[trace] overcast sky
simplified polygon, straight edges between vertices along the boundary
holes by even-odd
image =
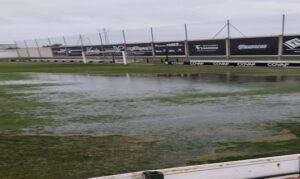
[[[271,30],[274,24],[278,25],[280,21],[280,16],[284,13],[295,18],[290,20],[294,22],[300,15],[300,0],[0,0],[0,43],[10,43],[16,40],[30,39],[37,38],[77,34],[82,33],[91,33],[95,32],[100,28],[107,27],[113,30],[143,28],[152,26],[181,25],[185,23],[190,24],[196,23],[205,24],[221,24],[217,26],[210,25],[216,29],[210,31],[216,32],[221,28],[226,19],[236,19],[235,26],[244,30],[257,21],[261,21],[264,25],[269,24]],[[248,26],[241,24],[248,18]],[[295,27],[290,28],[297,31]]]

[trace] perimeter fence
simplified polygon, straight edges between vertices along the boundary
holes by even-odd
[[[17,53],[18,57],[27,58],[58,58],[74,59],[84,57],[89,59],[118,58],[122,55],[121,51],[125,51],[127,56],[136,59],[152,59],[156,58],[165,59],[171,58],[182,59],[191,59],[195,58],[204,59],[233,59],[250,58],[279,59],[283,58],[288,59],[296,59],[300,54],[300,28],[299,17],[295,15],[286,16],[273,16],[261,18],[236,19],[225,21],[210,21],[180,25],[171,25],[159,27],[152,27],[140,29],[119,30],[115,30],[108,28],[104,28],[95,33],[87,34],[82,34],[49,38],[16,41]]]

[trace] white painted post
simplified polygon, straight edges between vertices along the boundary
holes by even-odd
[[[152,56],[155,57],[155,49],[154,38],[154,34],[152,26],[150,29],[151,35],[151,40],[152,52]]]
[[[127,65],[126,52],[124,51],[122,51],[123,63],[125,65]]]
[[[24,40],[25,50],[26,48],[27,57],[31,57],[29,51],[28,46],[26,40]]]
[[[83,63],[86,64],[87,62],[84,50],[84,45],[82,36],[80,33],[81,50],[82,54]]]
[[[124,45],[124,51],[122,51],[123,61],[124,65],[127,65],[127,58],[126,60],[127,52],[127,45],[125,31],[126,30],[122,30]]]
[[[285,31],[285,14],[283,14],[282,19],[282,28],[281,35],[279,37],[278,56],[278,60],[282,60],[283,52],[284,35]]]
[[[227,31],[226,46],[226,59],[229,60],[230,58],[230,34],[231,36],[230,31],[230,20],[227,20]]]
[[[185,49],[185,54],[187,61],[189,58],[189,54],[188,39],[188,35],[187,24],[184,24],[185,34],[185,43],[184,41]]]

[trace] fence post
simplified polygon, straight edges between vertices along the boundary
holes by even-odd
[[[279,35],[278,43],[279,41],[278,48],[278,60],[282,60],[283,52],[284,35],[285,31],[285,14],[283,14],[282,19],[282,29],[280,37]]]
[[[48,38],[48,43],[50,47],[52,45],[51,40],[52,39]]]
[[[37,49],[39,57],[42,57],[39,45],[37,39],[34,40],[37,47]]]
[[[229,60],[230,58],[230,20],[227,20],[227,31],[226,46],[226,59]]]
[[[103,41],[102,37],[101,32],[102,31],[98,30],[98,33],[100,41],[102,54],[103,58],[105,56],[104,51]]]
[[[184,24],[185,32],[185,44],[184,42],[185,46],[185,52],[186,58],[188,61],[189,57],[189,52],[188,39],[188,35],[187,24]]]
[[[66,56],[69,56],[68,52],[67,43],[65,37],[64,36],[62,37],[65,48],[66,54]]]
[[[25,50],[26,48],[27,57],[31,58],[30,57],[30,55],[28,47],[26,40],[24,40]]]
[[[15,41],[16,53],[17,51],[18,58],[22,58],[21,57],[20,53],[18,49],[19,49],[16,41]]]
[[[79,36],[81,45],[81,49],[83,62],[85,65],[87,63],[84,49],[84,45],[82,35],[80,34]]]
[[[123,54],[124,57],[122,58],[127,58],[127,47],[126,42],[127,44],[126,39],[125,30],[122,30],[123,39],[124,47],[124,56]]]
[[[151,39],[152,53],[152,57],[153,57],[157,56],[155,54],[155,48],[154,35],[153,29],[151,26],[150,30],[151,34]]]

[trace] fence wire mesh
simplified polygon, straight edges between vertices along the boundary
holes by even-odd
[[[23,49],[20,53],[29,56],[36,55],[34,56],[42,57],[44,52],[45,53],[51,54],[43,49],[45,47],[52,47],[50,48],[61,47],[65,48],[57,51],[58,54],[68,54],[69,47],[76,48],[72,51],[77,53],[81,50],[86,50],[89,45],[88,51],[104,56],[103,53],[109,53],[116,56],[120,55],[120,48],[124,48],[124,44],[127,44],[128,49],[134,50],[130,53],[135,54],[142,53],[150,55],[155,53],[152,50],[157,46],[151,47],[151,43],[168,42],[179,42],[176,44],[168,44],[171,45],[186,46],[182,41],[211,40],[216,39],[252,37],[273,36],[278,36],[282,35],[283,27],[284,26],[284,35],[295,34],[299,34],[300,25],[298,22],[298,16],[293,14],[285,17],[285,21],[283,21],[283,16],[273,16],[253,18],[233,19],[229,21],[225,20],[213,21],[201,21],[198,23],[190,23],[178,25],[167,25],[159,27],[154,27],[134,29],[124,29],[100,28],[93,33],[85,34],[79,34],[56,37],[16,41],[15,44],[19,49]],[[181,48],[182,55],[189,50],[187,45],[187,49]],[[32,52],[24,49],[37,48],[37,49]],[[158,48],[164,48],[161,46],[167,46],[169,45],[160,44]],[[117,50],[117,53],[107,52],[112,50]],[[136,46],[135,44],[148,44]],[[158,54],[161,51],[156,49]],[[139,49],[140,53],[135,51]]]

